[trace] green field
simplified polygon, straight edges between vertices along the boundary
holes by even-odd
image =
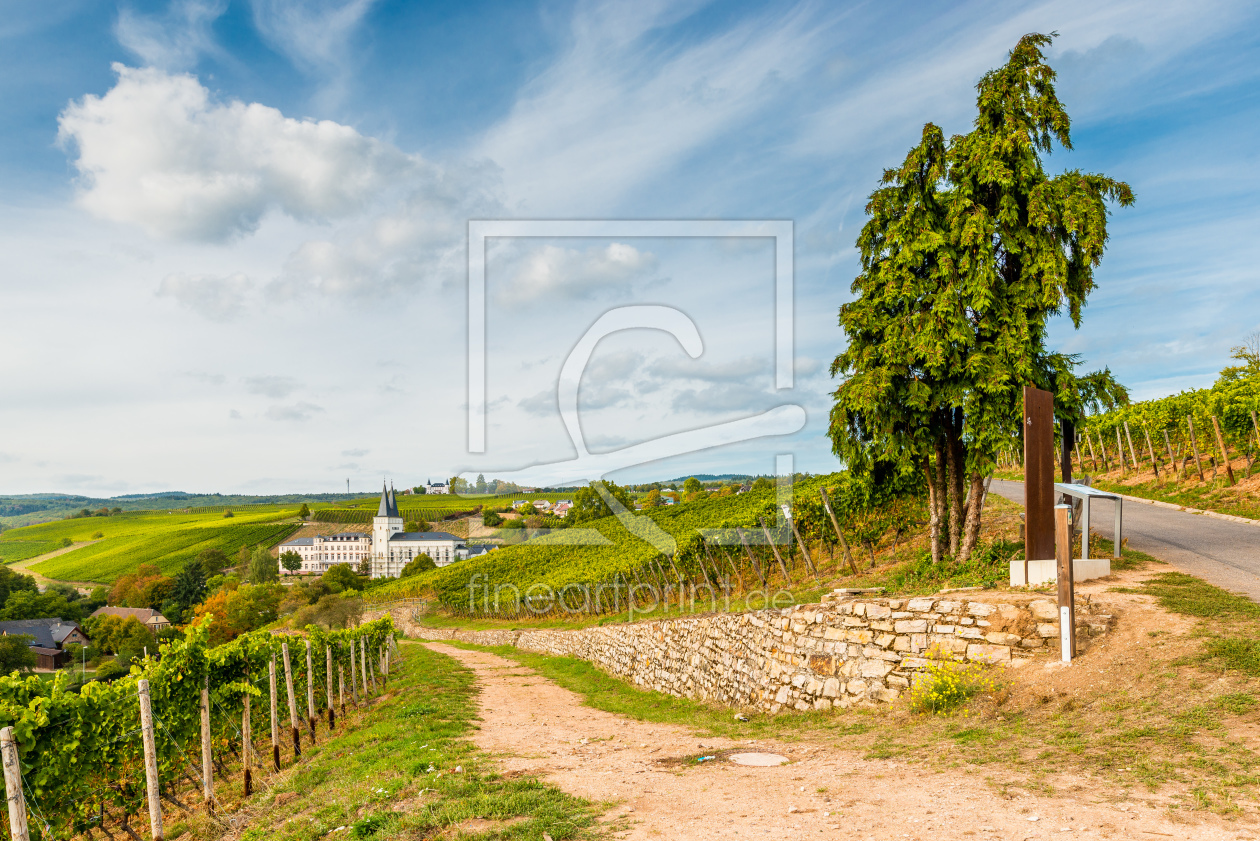
[[[296,509],[277,506],[259,506],[230,518],[224,518],[221,513],[191,514],[180,512],[141,512],[58,521],[9,530],[0,535],[0,558],[6,563],[33,557],[56,548],[66,536],[76,543],[91,541],[96,532],[105,535],[96,542],[34,565],[31,570],[52,579],[110,583],[144,563],[154,564],[165,573],[174,573],[187,560],[208,548],[219,548],[233,558],[241,546],[274,545],[289,536],[298,527],[294,522],[278,522],[295,517]]]

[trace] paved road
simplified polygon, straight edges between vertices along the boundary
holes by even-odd
[[[1171,564],[1180,570],[1232,591],[1243,593],[1260,603],[1260,526],[1233,522],[1126,500],[1123,505],[1124,512],[1123,533],[1131,548],[1142,551]],[[1111,540],[1113,531],[1111,505],[1106,501],[1096,501],[1091,507],[1091,530]],[[1023,504],[1023,482],[994,480],[990,490],[1017,503]]]

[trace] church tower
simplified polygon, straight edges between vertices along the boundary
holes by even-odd
[[[391,557],[390,540],[393,534],[400,533],[404,531],[404,523],[397,506],[392,487],[387,489],[383,481],[382,492],[377,513],[373,520],[372,545],[372,579],[397,574],[401,566]]]

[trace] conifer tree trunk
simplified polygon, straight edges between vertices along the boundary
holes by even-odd
[[[938,442],[936,448],[936,460],[926,459],[924,465],[928,486],[929,520],[929,528],[932,560],[934,564],[940,564],[943,555],[942,546],[941,500],[943,493],[943,488],[939,476],[943,453],[943,449]]]
[[[984,477],[979,471],[971,473],[969,479],[969,489],[966,518],[963,537],[960,549],[956,557],[960,563],[969,559],[978,542],[981,524],[982,504],[984,493]]]

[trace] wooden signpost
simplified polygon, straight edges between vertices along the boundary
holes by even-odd
[[[1074,611],[1074,588],[1072,562],[1072,532],[1069,520],[1071,505],[1056,505],[1054,509],[1055,541],[1055,554],[1057,570],[1057,586],[1059,613],[1061,649],[1061,658],[1063,662],[1069,662],[1073,659],[1076,649]]]
[[[1030,387],[1024,387],[1024,422],[1025,558],[1029,560],[1044,560],[1054,557],[1054,477],[1055,467],[1053,463],[1054,439],[1053,396],[1050,392]]]

